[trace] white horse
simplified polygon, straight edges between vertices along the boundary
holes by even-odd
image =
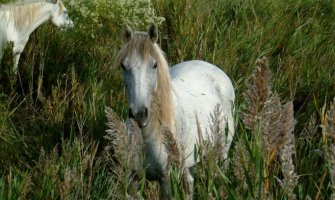
[[[152,25],[147,32],[134,32],[127,26],[124,33],[125,44],[118,53],[115,65],[122,66],[124,80],[127,92],[129,112],[127,122],[131,117],[136,121],[141,130],[145,148],[146,175],[149,180],[155,180],[160,183],[162,195],[166,197],[166,186],[168,186],[168,176],[166,176],[166,172],[168,161],[168,153],[164,141],[164,136],[161,129],[168,127],[181,150],[181,155],[184,162],[183,168],[187,170],[187,180],[193,188],[193,178],[188,169],[196,164],[197,160],[194,157],[195,146],[203,140],[211,141],[210,123],[211,124],[210,116],[217,105],[221,106],[224,118],[221,129],[224,133],[227,124],[228,132],[223,134],[224,140],[222,143],[224,147],[222,155],[225,159],[234,134],[233,108],[235,95],[233,86],[228,76],[221,70],[217,67],[207,62],[196,60],[180,63],[170,69],[160,47],[157,43],[158,33],[156,26]],[[202,133],[202,139],[199,139],[198,133]]]
[[[31,33],[38,27],[45,22],[49,20],[58,27],[73,27],[73,22],[69,19],[66,8],[61,0],[55,0],[35,1],[29,0],[27,1],[20,1],[4,5],[0,5],[0,63],[1,61],[3,52],[3,48],[5,43],[11,41],[14,43],[13,51],[14,61],[13,60],[14,65],[13,70],[16,75],[20,56],[28,40]]]

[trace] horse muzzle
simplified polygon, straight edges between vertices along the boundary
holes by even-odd
[[[136,112],[135,111],[134,113],[132,108],[129,108],[128,114],[129,118],[133,118],[136,121],[140,128],[143,128],[147,126],[148,120],[148,108],[144,107],[140,109]]]

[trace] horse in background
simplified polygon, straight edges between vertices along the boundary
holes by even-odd
[[[205,141],[214,143],[210,127],[210,116],[217,106],[221,106],[222,123],[220,123],[221,129],[223,135],[221,143],[223,147],[221,156],[226,159],[234,134],[234,122],[233,115],[235,94],[233,86],[229,78],[221,69],[207,62],[196,60],[180,63],[170,68],[157,42],[158,38],[158,31],[156,26],[152,25],[147,32],[134,32],[127,26],[124,32],[124,39],[125,43],[117,55],[114,65],[122,67],[124,82],[126,87],[129,109],[126,124],[130,130],[129,122],[131,118],[138,124],[144,144],[146,176],[149,180],[159,181],[162,198],[167,198],[170,192],[168,165],[169,152],[164,144],[167,138],[163,136],[166,128],[170,131],[179,148],[184,170],[189,187],[190,194],[192,193],[193,183],[193,177],[190,172],[189,168],[195,165],[198,161],[194,156],[195,147]],[[133,137],[133,132],[128,130],[129,139]]]
[[[68,16],[67,10],[61,0],[52,0],[38,1],[29,0],[25,1],[19,1],[12,3],[4,5],[0,5],[0,63],[3,55],[3,51],[4,45],[8,42],[14,42],[13,50],[14,62],[13,71],[15,75],[17,75],[18,65],[20,56],[28,40],[31,33],[43,23],[49,20],[58,27],[73,27],[73,22]]]

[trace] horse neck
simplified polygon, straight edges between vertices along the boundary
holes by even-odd
[[[28,14],[24,12],[19,13],[16,17],[20,18],[15,20],[19,20],[17,21],[16,26],[22,26],[20,27],[16,27],[17,30],[22,34],[28,36],[38,27],[42,24],[50,19],[52,11],[55,9],[55,5],[50,3],[44,2],[38,2],[38,8],[35,12],[35,17],[33,17],[33,20],[28,17],[29,14]],[[33,6],[31,5],[26,5],[29,6]]]

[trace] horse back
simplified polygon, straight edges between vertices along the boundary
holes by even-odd
[[[233,121],[233,104],[235,95],[233,86],[228,76],[219,68],[209,63],[202,61],[188,61],[176,65],[170,69],[170,73],[173,86],[174,102],[176,121],[176,137],[183,148],[183,155],[187,158],[185,162],[186,167],[193,166],[196,162],[193,157],[194,144],[199,144],[198,132],[199,133],[197,124],[200,125],[203,140],[211,140],[210,125],[211,127],[211,116],[217,107],[218,105],[221,110],[221,115],[228,124],[231,134],[234,134]],[[231,141],[231,136],[227,139],[227,149],[230,145]],[[226,127],[226,123],[222,123],[222,130],[224,131]],[[228,153],[225,150],[224,154]]]

